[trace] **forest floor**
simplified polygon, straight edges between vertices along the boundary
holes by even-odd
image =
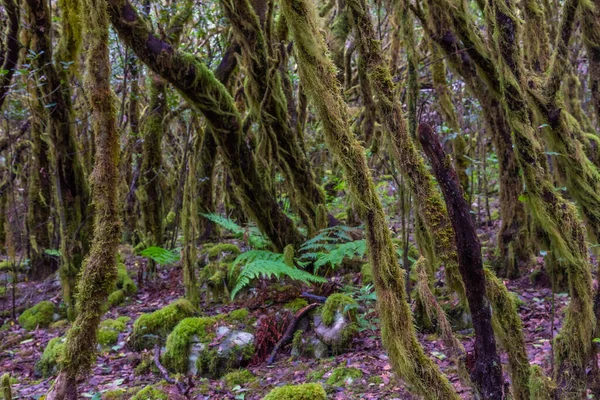
[[[289,347],[282,349],[272,367],[263,363],[247,367],[258,379],[250,388],[237,387],[234,392],[227,390],[222,381],[195,378],[189,399],[259,399],[272,388],[283,384],[313,382],[325,383],[332,370],[341,365],[358,368],[364,376],[343,387],[325,386],[331,399],[413,399],[402,380],[395,377],[379,338],[375,313],[372,308],[366,311],[373,324],[370,329],[363,330],[353,342],[351,348],[341,355],[322,360],[291,358]],[[143,286],[126,304],[111,309],[104,318],[130,317],[126,331],[120,334],[118,344],[107,351],[100,352],[90,377],[79,384],[83,398],[101,399],[101,393],[118,388],[138,387],[163,381],[161,388],[168,392],[169,399],[184,399],[176,385],[167,384],[159,373],[151,372],[141,376],[134,374],[135,366],[140,362],[141,354],[130,350],[126,344],[134,320],[141,314],[158,309],[183,296],[181,270],[177,268],[161,269],[156,279]],[[518,294],[521,301],[519,311],[523,321],[529,359],[534,364],[540,365],[547,371],[551,370],[551,340],[560,328],[564,308],[570,298],[565,294],[555,294],[553,308],[552,291],[543,285],[533,286],[527,275],[519,280],[506,282],[510,290]],[[26,331],[17,324],[9,323],[0,334],[0,371],[10,373],[17,379],[12,391],[17,399],[38,399],[45,394],[52,383],[53,378],[41,379],[34,373],[35,365],[49,340],[64,335],[67,327]],[[18,284],[16,306],[31,305],[45,299],[58,304],[60,297],[59,283],[55,277],[42,282],[23,282]],[[464,398],[470,398],[470,391],[460,385],[452,360],[444,354],[445,348],[438,335],[419,332],[419,339],[430,356],[449,377]],[[213,315],[244,307],[255,317],[276,312],[287,299],[280,301],[235,303],[226,305],[208,304],[201,308],[206,315]],[[126,262],[131,276],[136,276],[136,269],[145,262],[143,258],[128,255]],[[464,330],[459,336],[467,351],[472,352],[472,330]],[[13,304],[8,293],[0,301],[0,310],[9,310]],[[536,268],[540,268],[544,258],[538,256]]]

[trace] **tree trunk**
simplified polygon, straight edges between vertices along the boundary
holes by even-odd
[[[475,364],[470,372],[472,381],[477,385],[483,399],[504,399],[503,388],[502,369],[496,346],[496,342],[492,325],[490,304],[486,294],[486,286],[481,253],[481,246],[470,214],[470,210],[450,159],[444,152],[438,138],[430,126],[421,124],[418,133],[421,144],[430,161],[432,168],[443,193],[454,232],[461,275],[465,284],[467,298],[472,317],[475,334]]]
[[[120,225],[118,215],[118,197],[117,193],[119,160],[119,136],[116,122],[114,101],[110,83],[111,69],[108,48],[108,20],[105,0],[84,0],[85,7],[93,12],[84,14],[85,25],[87,29],[87,51],[85,85],[92,111],[91,117],[96,145],[95,164],[91,179],[93,200],[95,205],[95,220],[92,247],[79,283],[78,307],[78,315],[67,335],[62,369],[47,397],[48,400],[77,399],[76,379],[78,375],[89,372],[96,356],[97,330],[104,308],[104,304],[117,276],[116,258],[117,248],[120,238]]]

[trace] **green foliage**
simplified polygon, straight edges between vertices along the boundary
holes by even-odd
[[[238,278],[236,285],[231,293],[231,299],[235,298],[236,294],[250,283],[251,280],[259,278],[271,278],[273,277],[280,278],[284,276],[289,278],[306,284],[315,283],[325,283],[327,280],[297,268],[291,267],[283,262],[283,255],[281,255],[282,259],[281,261],[266,260],[262,259],[257,259],[245,265]]]
[[[19,316],[18,321],[23,328],[28,330],[32,330],[38,327],[44,328],[49,326],[52,322],[55,309],[54,305],[48,301],[43,301],[26,310]]]
[[[363,239],[340,244],[336,245],[327,253],[320,254],[314,264],[315,274],[320,267],[328,265],[333,269],[337,268],[343,263],[345,259],[352,259],[357,258],[361,259],[365,256],[366,250],[366,241]]]
[[[143,314],[134,322],[133,329],[130,339],[130,344],[134,350],[139,350],[153,346],[157,339],[164,337],[182,320],[193,315],[196,311],[191,303],[187,300],[183,299],[179,299],[161,309],[149,314]]]
[[[156,246],[150,246],[143,250],[139,254],[152,260],[161,265],[168,265],[173,264],[179,261],[180,259],[179,249],[169,250]]]
[[[237,223],[230,219],[214,213],[210,213],[206,214],[200,214],[209,220],[219,225],[236,236],[238,238],[247,241],[253,248],[262,249],[269,247],[270,243],[269,241],[260,231],[255,225],[249,225],[245,228],[237,224]]]
[[[329,377],[326,382],[328,385],[337,386],[344,386],[352,384],[354,381],[363,377],[362,371],[356,368],[350,367],[350,368],[341,366],[334,369]]]
[[[327,400],[327,395],[321,384],[315,383],[308,383],[310,384],[292,385],[288,385],[273,389],[269,394],[262,399],[264,400]]]

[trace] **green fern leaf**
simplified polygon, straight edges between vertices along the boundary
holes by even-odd
[[[168,250],[161,247],[156,246],[152,246],[142,250],[139,254],[152,260],[161,265],[168,265],[173,264],[179,261],[180,259],[179,249]]]
[[[251,280],[259,278],[270,278],[274,277],[279,278],[285,276],[289,278],[306,284],[315,283],[324,283],[328,281],[321,277],[316,276],[308,272],[295,268],[289,266],[282,261],[267,260],[261,259],[257,259],[244,266],[234,288],[231,293],[231,298],[234,299],[238,292],[247,286]]]

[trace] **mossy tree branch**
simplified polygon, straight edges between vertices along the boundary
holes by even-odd
[[[206,117],[211,131],[220,149],[225,163],[235,184],[237,194],[247,214],[271,240],[277,249],[282,249],[288,244],[298,245],[304,240],[290,219],[282,212],[259,176],[253,156],[245,141],[241,119],[233,99],[225,87],[216,79],[211,71],[193,55],[179,51],[172,46],[156,37],[149,28],[139,17],[132,5],[127,0],[109,0],[109,14],[113,25],[121,38],[149,68],[171,83],[194,107]]]

